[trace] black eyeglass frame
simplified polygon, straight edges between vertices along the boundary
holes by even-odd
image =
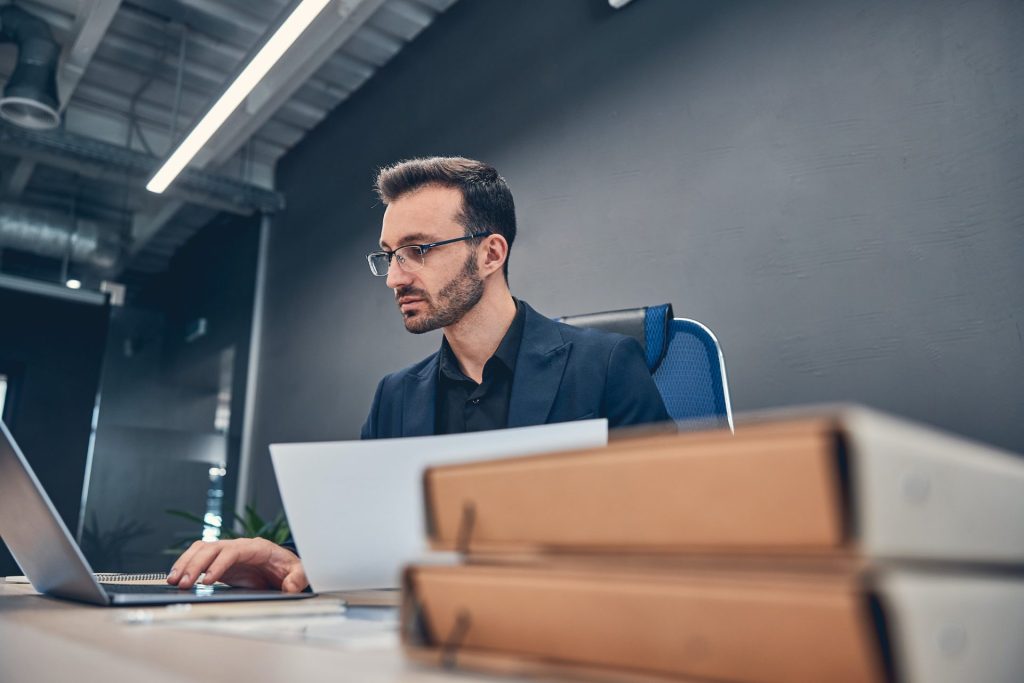
[[[481,238],[491,235],[492,231],[482,231],[459,237],[431,243],[404,245],[392,251],[384,250],[371,253],[367,255],[367,261],[372,274],[379,277],[387,276],[388,271],[378,274],[373,264],[374,257],[387,256],[388,270],[390,270],[392,260],[396,253],[402,249],[415,248],[421,258],[431,249],[441,246],[462,241]]]

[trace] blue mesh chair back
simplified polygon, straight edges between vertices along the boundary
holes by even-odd
[[[668,347],[660,364],[652,374],[670,414],[676,421],[692,423],[686,426],[698,427],[715,425],[733,427],[731,407],[724,358],[716,338],[710,330],[698,321],[682,318],[676,318],[669,321]]]
[[[673,317],[671,304],[566,317],[559,321],[583,327],[590,327],[626,334],[637,339],[643,347],[648,367],[661,394],[670,416],[686,428],[725,426],[733,429],[732,414],[724,358],[716,337],[706,326],[695,320]]]

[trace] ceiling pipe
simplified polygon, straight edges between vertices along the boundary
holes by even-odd
[[[89,178],[122,184],[129,178],[151,174],[156,160],[146,154],[60,129],[52,131],[31,131],[0,121],[0,147],[6,153],[36,160]],[[255,211],[277,212],[285,207],[284,196],[280,193],[223,175],[187,168],[172,190],[172,194],[182,200],[219,211],[225,211],[248,216]]]
[[[0,8],[0,42],[14,42],[18,48],[18,56],[15,68],[4,89],[3,95],[0,99],[0,116],[21,127],[39,130],[56,128],[60,123],[59,104],[56,85],[56,73],[60,50],[46,22],[16,6],[6,5]]]
[[[104,270],[113,269],[121,252],[119,245],[103,237],[109,233],[93,220],[77,219],[65,212],[25,206],[8,202],[0,202],[0,248],[12,248],[58,259],[67,258],[73,262],[85,264]]]

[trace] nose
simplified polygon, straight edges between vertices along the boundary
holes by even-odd
[[[397,259],[393,258],[388,270],[386,281],[388,287],[392,289],[412,283],[412,277],[398,265]]]

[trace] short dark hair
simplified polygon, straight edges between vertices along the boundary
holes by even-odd
[[[459,189],[463,199],[463,206],[457,218],[468,234],[483,229],[503,236],[508,244],[510,253],[517,231],[514,203],[512,194],[507,184],[494,167],[483,162],[460,157],[430,157],[405,160],[379,170],[375,185],[376,191],[382,201],[386,205],[415,190],[431,185]],[[508,280],[508,257],[502,270]]]

